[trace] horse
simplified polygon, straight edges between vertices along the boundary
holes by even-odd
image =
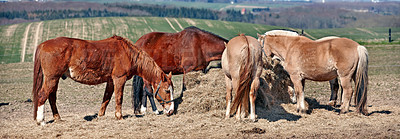
[[[331,92],[330,101],[329,99],[328,105],[333,106],[333,107],[337,106],[337,94],[339,90],[339,82],[337,78],[330,80],[329,81]],[[267,34],[273,32],[278,33],[282,31],[283,30],[273,30],[275,31],[267,32],[265,34],[261,35],[257,33],[258,37],[259,37],[258,40],[260,43],[264,43],[263,42],[262,38],[264,38],[266,34]],[[340,38],[336,36],[327,36],[329,37],[324,37],[317,40],[314,41],[320,42],[333,39]],[[289,30],[284,30],[283,34],[287,35],[296,36],[300,36],[297,32]],[[294,104],[297,100],[296,101],[296,96],[294,91],[293,89],[293,94],[291,98],[291,99]],[[275,57],[271,59],[280,59],[276,56],[273,56]],[[343,90],[342,91],[343,93]],[[340,99],[341,101],[341,98]]]
[[[184,75],[191,71],[195,71],[202,70],[206,74],[208,70],[207,66],[211,61],[220,60],[223,52],[225,48],[225,43],[229,42],[224,38],[212,33],[198,28],[193,26],[190,26],[181,31],[177,33],[153,32],[146,34],[139,38],[135,44],[136,46],[149,54],[156,62],[161,68],[166,73],[170,72],[174,75],[179,74],[183,74],[182,93],[186,88],[184,82]],[[139,82],[140,78],[134,78],[133,82]],[[150,94],[148,93],[139,92],[144,95]],[[145,80],[143,84],[148,84]],[[134,86],[140,88],[143,86]],[[133,92],[133,94],[139,94],[134,92]]]
[[[240,36],[235,37],[229,41],[223,53],[221,62],[223,71],[225,75],[226,89],[226,119],[236,112],[236,119],[240,119],[246,116],[248,112],[249,102],[250,100],[250,114],[249,119],[256,121],[255,109],[255,105],[256,93],[260,85],[260,78],[262,71],[263,67],[262,56],[262,49],[260,44],[255,38],[241,34]],[[233,89],[236,93],[232,106],[231,107],[232,99],[232,91]]]
[[[121,121],[122,117],[121,107],[122,103],[124,86],[126,81],[134,75],[138,75],[143,77],[148,80],[151,84],[159,87],[159,93],[164,99],[169,100],[173,99],[173,84],[171,80],[172,74],[166,75],[151,57],[141,50],[137,48],[128,40],[122,37],[115,35],[107,39],[96,41],[91,41],[73,38],[60,37],[46,41],[38,45],[35,55],[34,65],[33,88],[32,92],[34,105],[33,113],[33,117],[37,124],[44,125],[44,102],[49,99],[50,104],[55,121],[62,121],[56,106],[56,93],[60,77],[65,76],[70,78],[75,81],[83,84],[94,85],[106,82],[107,83],[102,103],[98,115],[103,116],[114,91],[115,94],[116,106],[115,118]],[[162,106],[168,111],[165,113],[172,113],[174,110],[174,102]]]
[[[367,99],[368,73],[368,53],[365,47],[352,40],[345,38],[330,39],[323,41],[314,41],[302,36],[292,35],[288,35],[284,33],[279,33],[270,31],[262,39],[261,37],[263,48],[269,57],[270,56],[276,55],[282,60],[284,69],[288,72],[294,85],[297,98],[297,112],[306,113],[308,108],[305,107],[304,98],[304,90],[305,80],[320,81],[328,81],[339,77],[343,90],[343,104],[340,108],[340,114],[347,113],[349,110],[349,103],[353,93],[352,92],[351,80],[355,81],[355,95],[357,112],[368,116],[368,112],[366,107]],[[287,31],[279,31],[283,32]]]
[[[141,114],[139,113],[145,114],[145,113],[147,109],[147,98],[149,98],[150,103],[154,114],[156,114],[157,115],[161,113],[158,110],[154,101],[154,94],[153,94],[149,92],[153,92],[153,91],[152,87],[147,84],[144,84],[143,78],[139,76],[134,76],[133,79],[136,82],[133,82],[132,89],[133,94],[132,97],[135,100],[132,100],[132,105],[134,109],[135,114]]]
[[[336,79],[329,80],[329,82],[331,90],[331,94],[330,99],[328,103],[328,105],[333,106],[333,107],[337,106],[337,96],[338,98],[337,94],[339,90],[339,82],[338,78],[334,78]],[[326,37],[321,38],[317,40],[314,41],[321,42],[325,41],[340,38],[336,36],[328,36]],[[343,90],[341,90],[341,94],[343,94]],[[340,102],[339,102],[340,104],[342,103]],[[341,97],[340,100],[341,102]]]

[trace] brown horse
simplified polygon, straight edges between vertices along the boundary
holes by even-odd
[[[136,46],[149,54],[156,62],[162,69],[165,73],[172,72],[172,74],[183,74],[187,73],[191,71],[203,70],[204,74],[208,71],[207,66],[212,61],[216,60],[220,60],[223,52],[225,48],[225,43],[229,41],[221,37],[212,33],[202,30],[196,27],[191,26],[186,28],[178,33],[154,32],[149,33],[142,36],[135,44]],[[185,88],[184,83],[184,75],[183,77],[182,92]],[[141,94],[141,92],[133,92],[133,94]],[[133,82],[140,82],[137,80],[133,80]],[[145,85],[148,81],[144,81]]]
[[[356,83],[356,96],[357,111],[367,116],[368,112],[366,108],[367,94],[368,77],[367,73],[368,69],[368,53],[365,47],[349,39],[344,38],[332,39],[324,41],[313,41],[305,37],[301,36],[286,35],[281,33],[270,32],[263,38],[260,39],[263,40],[264,49],[269,56],[276,55],[282,60],[284,69],[288,72],[294,85],[297,98],[297,111],[303,112],[307,111],[304,101],[304,89],[305,79],[316,81],[328,81],[338,77],[340,78],[341,84],[344,92],[343,104],[340,113],[345,113],[349,111],[349,104],[352,94],[351,79]]]
[[[168,77],[157,65],[153,59],[144,52],[137,48],[128,40],[118,36],[114,36],[107,39],[98,41],[89,41],[78,39],[62,37],[57,38],[43,42],[37,47],[34,65],[33,95],[34,105],[34,118],[38,124],[44,124],[44,104],[47,99],[49,100],[55,121],[61,120],[56,105],[56,93],[60,76],[65,76],[69,77],[73,80],[84,84],[93,85],[107,82],[102,104],[99,112],[99,116],[103,116],[113,93],[115,91],[116,107],[115,118],[122,119],[121,107],[125,82],[134,75],[142,76],[152,84],[159,87],[160,93],[163,98],[167,100],[171,99],[173,95],[173,85],[171,79],[171,73]],[[162,106],[169,109],[168,113],[172,113],[175,105],[171,103]]]
[[[248,111],[249,103],[250,99],[250,119],[255,121],[256,118],[255,113],[255,105],[256,93],[259,87],[260,83],[259,79],[261,75],[263,63],[262,60],[262,51],[260,43],[255,38],[248,36],[240,35],[230,40],[225,49],[222,56],[222,67],[225,74],[226,88],[226,118],[229,118],[232,114],[236,112],[236,118],[239,119],[245,116]],[[231,108],[232,96],[232,89],[236,92],[232,107]]]

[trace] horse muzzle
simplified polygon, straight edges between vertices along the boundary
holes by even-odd
[[[168,116],[172,115],[174,112],[174,102],[171,102],[171,106],[170,104],[169,107],[168,107],[163,110],[164,114],[166,114]]]

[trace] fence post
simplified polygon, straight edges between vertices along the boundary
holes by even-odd
[[[389,28],[389,43],[393,41],[391,38],[391,28]]]

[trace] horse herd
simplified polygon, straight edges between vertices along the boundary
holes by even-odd
[[[332,90],[332,101],[336,101],[336,96],[339,80],[343,90],[343,98],[340,113],[345,113],[349,111],[349,104],[353,93],[351,81],[355,81],[355,101],[357,112],[368,115],[366,107],[368,78],[368,53],[365,47],[349,39],[334,37],[315,41],[299,35],[295,32],[282,30],[273,30],[261,35],[258,34],[258,39],[241,34],[228,41],[222,37],[195,27],[189,27],[178,33],[151,32],[141,37],[135,44],[129,40],[115,35],[106,39],[97,41],[60,37],[46,41],[38,45],[34,56],[33,99],[34,104],[33,117],[37,124],[44,125],[44,101],[49,100],[54,119],[57,123],[61,119],[56,106],[56,95],[59,79],[70,78],[77,82],[90,85],[107,83],[98,116],[103,116],[114,92],[116,105],[115,115],[116,119],[122,119],[121,107],[123,99],[123,92],[126,81],[134,77],[133,90],[135,114],[145,112],[147,99],[149,97],[154,112],[159,113],[154,104],[154,97],[162,105],[164,114],[170,115],[175,112],[173,84],[171,80],[173,74],[183,74],[182,93],[185,89],[184,80],[184,74],[193,71],[202,70],[206,73],[208,64],[214,60],[221,60],[222,69],[225,75],[226,87],[226,119],[234,114],[237,119],[245,118],[249,113],[249,119],[256,120],[255,109],[255,103],[256,93],[260,85],[259,80],[264,63],[262,57],[277,57],[293,82],[297,103],[297,111],[303,113],[307,111],[304,100],[304,86],[305,80],[322,81],[330,81]],[[236,93],[235,97],[232,102],[232,91]]]

